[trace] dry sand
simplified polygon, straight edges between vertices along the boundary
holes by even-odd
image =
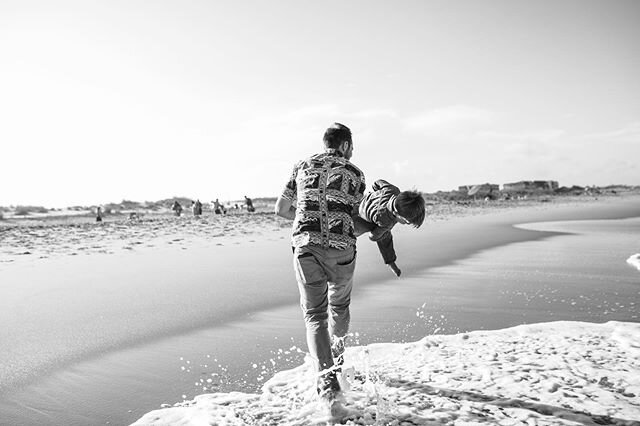
[[[139,219],[129,219],[127,215],[109,216],[101,223],[96,223],[94,217],[80,216],[25,218],[0,221],[0,264],[33,259],[46,259],[51,257],[102,254],[111,254],[128,250],[167,246],[187,247],[191,242],[207,240],[228,243],[249,235],[260,238],[266,233],[270,233],[290,226],[286,221],[277,218],[271,213],[250,214],[209,215],[200,217],[186,216],[177,217],[167,214],[144,215]]]
[[[50,214],[0,220],[0,264],[29,260],[63,256],[89,255],[94,253],[111,254],[129,250],[158,247],[175,246],[186,249],[192,242],[215,241],[221,244],[242,242],[252,238],[260,239],[284,228],[289,229],[291,223],[274,215],[266,208],[256,214],[239,214],[217,215],[209,213],[197,218],[187,213],[178,218],[167,212],[160,214],[142,214],[139,219],[130,219],[127,214],[106,216],[104,222],[96,224],[94,216],[77,213],[64,215]],[[487,202],[479,201],[438,203],[428,206],[427,225],[457,217],[468,217],[521,209],[548,210],[552,206],[583,206],[586,210],[592,206],[609,203],[625,198],[633,197],[638,194],[631,192],[623,196],[617,195],[548,197],[534,198],[526,200],[494,201]]]

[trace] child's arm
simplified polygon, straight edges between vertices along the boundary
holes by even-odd
[[[370,231],[369,230],[370,234],[369,239],[372,241],[376,242],[384,238],[389,230],[376,225],[374,225]]]
[[[400,192],[398,188],[383,179],[378,179],[373,183],[372,187],[373,191],[377,191],[382,189],[386,187],[394,189],[398,192]]]
[[[401,273],[401,271],[397,266],[395,262],[392,262],[388,264],[388,265],[394,274],[398,277],[400,277]]]
[[[363,234],[367,232],[371,232],[376,229],[376,225],[372,223],[367,221],[361,217],[357,213],[352,217],[354,224],[354,233],[356,237],[358,237]]]
[[[380,239],[376,241],[380,252],[385,262],[398,278],[401,274],[401,270],[397,267],[396,262],[397,258],[393,244],[393,240],[392,233],[387,230]]]

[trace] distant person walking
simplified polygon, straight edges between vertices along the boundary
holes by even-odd
[[[245,202],[247,209],[248,212],[255,212],[255,208],[253,205],[252,199],[247,197],[248,196],[244,196]]]
[[[220,203],[218,199],[216,199],[213,203],[214,213],[217,214],[226,214],[226,210],[224,206]]]
[[[356,260],[356,241],[352,216],[357,210],[365,189],[364,173],[349,161],[354,150],[350,128],[335,122],[325,133],[323,138],[325,151],[297,163],[282,193],[276,201],[275,213],[283,218],[294,219],[292,231],[293,261],[306,328],[308,349],[315,361],[318,373],[317,392],[324,401],[333,402],[341,390],[336,374],[343,360],[344,340],[349,328],[351,293]]]
[[[359,207],[359,215],[354,218],[355,227],[357,237],[365,232],[370,232],[370,239],[376,242],[384,261],[398,278],[402,274],[396,263],[397,258],[393,242],[391,230],[397,223],[410,224],[416,228],[421,226],[425,217],[425,200],[418,191],[401,191],[395,186],[381,179],[373,183],[372,191],[366,193]]]
[[[192,212],[195,217],[200,216],[202,213],[202,203],[201,203],[198,198],[195,202],[192,202]]]
[[[171,209],[173,210],[175,215],[179,217],[181,214],[183,209],[180,203],[176,200],[175,200],[173,204]]]
[[[103,220],[101,207],[97,207],[96,218],[96,222],[102,222]]]

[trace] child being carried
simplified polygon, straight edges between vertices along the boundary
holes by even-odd
[[[396,264],[397,257],[395,252],[391,230],[397,223],[410,224],[417,229],[421,226],[425,217],[425,200],[418,191],[401,191],[395,186],[381,179],[374,182],[371,192],[366,193],[359,207],[358,216],[354,216],[355,235],[359,236],[366,232],[370,233],[370,239],[376,242],[384,261],[397,276],[401,276],[401,271]]]

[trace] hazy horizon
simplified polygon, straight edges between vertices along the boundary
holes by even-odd
[[[203,204],[208,204],[214,201],[197,197],[191,197],[187,195],[176,195],[153,200],[149,199],[130,199],[122,198],[119,200],[109,200],[96,203],[86,204],[50,205],[45,205],[40,203],[10,204],[0,205],[0,207],[44,207],[50,209],[60,209],[76,207],[89,207],[104,206],[110,204],[120,204],[128,202],[143,204],[148,203],[157,203],[163,201],[167,201],[179,199],[200,200]],[[610,185],[595,186],[600,189],[611,187],[628,187],[634,189],[640,187],[640,185],[626,184],[608,184]],[[236,202],[240,205],[244,201],[242,196],[225,199],[220,199],[220,203],[229,203]],[[266,196],[256,196],[250,197],[254,202],[258,200],[272,199],[275,201],[278,195],[268,195]],[[458,188],[453,188],[449,189],[441,189],[430,192],[422,192],[425,194],[435,194],[439,192],[449,192],[458,190]],[[493,182],[484,182],[477,185],[488,184],[498,184]],[[582,185],[574,184],[573,186],[587,188],[587,185]],[[571,186],[559,185],[563,187],[571,188]],[[499,184],[501,188],[503,184]]]
[[[371,1],[300,3],[293,0],[220,2],[199,1],[138,3],[123,1],[6,1],[0,3],[0,146],[2,154],[0,205],[93,205],[120,200],[162,200],[176,193],[204,200],[278,196],[296,161],[322,150],[322,132],[335,120],[352,128],[355,148],[353,162],[365,172],[369,184],[382,177],[399,186],[432,192],[487,182],[500,184],[523,180],[556,180],[563,186],[640,185],[640,24],[640,1],[566,0],[547,2],[494,0],[445,2],[409,0],[400,2]]]

